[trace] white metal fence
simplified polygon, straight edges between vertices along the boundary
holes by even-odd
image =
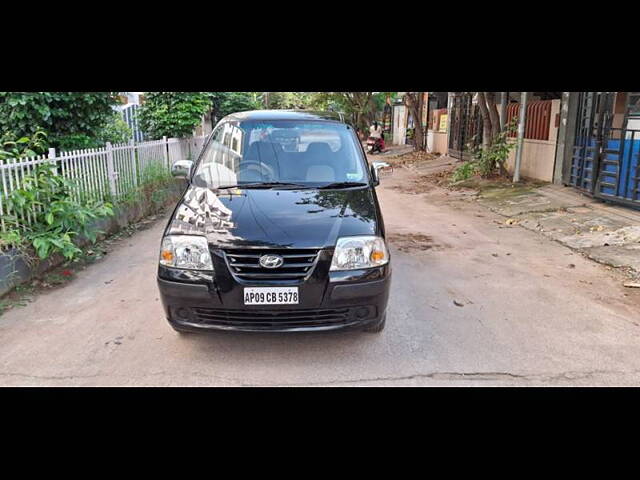
[[[164,169],[168,172],[175,161],[183,159],[196,159],[202,149],[207,136],[182,139],[168,138],[152,141],[114,145],[107,143],[104,148],[60,152],[50,149],[48,154],[27,158],[0,160],[0,231],[6,231],[10,228],[8,216],[17,216],[19,225],[29,225],[33,220],[35,211],[27,212],[23,215],[11,210],[7,200],[12,191],[22,188],[26,178],[41,164],[50,163],[56,166],[57,174],[74,182],[74,188],[70,195],[77,200],[117,200],[128,193],[134,191],[151,169]]]

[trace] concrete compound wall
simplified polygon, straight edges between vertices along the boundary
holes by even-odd
[[[525,139],[523,145],[522,160],[520,173],[522,177],[550,182],[554,181],[553,180],[556,147],[556,142],[537,140],[531,140]],[[515,163],[515,148],[511,151],[505,166],[512,175]]]
[[[0,296],[6,294],[16,286],[28,281],[63,263],[65,259],[60,255],[55,255],[46,260],[33,265],[28,264],[16,249],[0,253]],[[108,235],[113,234],[131,224],[139,221],[148,216],[156,213],[163,208],[173,207],[180,198],[186,186],[186,181],[177,179],[167,190],[167,197],[162,205],[136,203],[132,205],[117,208],[113,217],[101,220],[95,223],[95,227]],[[86,245],[89,241],[79,242],[80,246]]]
[[[556,126],[556,115],[560,113],[560,108],[561,100],[552,100],[549,131],[549,140],[537,140],[525,139],[523,145],[521,169],[521,176],[526,178],[545,181],[552,182],[554,178],[554,169],[556,157],[556,148],[558,137],[558,126]],[[512,174],[515,164],[515,159],[516,149],[514,148],[510,153],[506,163],[507,170]],[[515,142],[515,138],[511,141]]]
[[[431,147],[429,151],[431,153],[439,153],[445,155],[448,151],[448,136],[447,132],[429,132],[432,133],[432,143]]]

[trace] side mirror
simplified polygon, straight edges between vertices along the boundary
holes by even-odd
[[[171,168],[171,173],[174,177],[179,178],[183,178],[190,179],[192,171],[193,166],[193,162],[189,160],[179,160],[174,163]]]
[[[373,176],[375,185],[378,185],[380,182],[380,177],[389,175],[393,173],[393,167],[389,163],[380,161],[375,161],[377,162],[372,162],[371,168],[372,176]]]

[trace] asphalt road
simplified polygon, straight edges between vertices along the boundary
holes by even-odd
[[[421,195],[406,190],[413,173],[399,169],[378,188],[392,251],[393,281],[387,326],[383,333],[267,334],[220,333],[178,336],[165,321],[155,282],[157,254],[165,219],[119,243],[117,248],[101,261],[80,272],[77,278],[64,287],[41,295],[25,307],[13,309],[0,317],[0,385],[456,385],[640,385],[640,292],[621,287],[621,278],[613,272],[540,235],[516,226],[504,226],[504,220],[461,195],[431,187]]]

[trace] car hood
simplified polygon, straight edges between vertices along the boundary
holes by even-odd
[[[166,234],[194,234],[205,235],[213,248],[229,248],[251,246],[299,248],[325,248],[334,246],[338,237],[343,236],[380,234],[374,195],[370,188],[327,190],[306,189],[296,190],[256,189],[221,190],[217,192],[207,188],[190,186],[175,211]]]

